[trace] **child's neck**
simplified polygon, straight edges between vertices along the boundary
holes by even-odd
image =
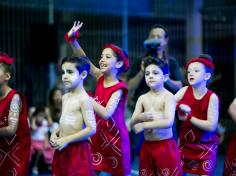
[[[207,91],[206,82],[205,84],[203,83],[199,85],[192,86],[193,90],[194,97],[197,99],[201,99],[206,93]]]
[[[85,91],[84,87],[83,86],[79,86],[73,89],[70,89],[68,93],[75,94],[77,94]]]
[[[118,78],[117,78],[116,74],[111,74],[107,75],[104,75],[104,85],[105,87],[109,87],[116,84],[118,82]]]
[[[160,94],[166,89],[162,86],[163,87],[155,88],[151,88],[150,91],[151,94],[159,95]]]
[[[11,88],[6,85],[4,85],[0,87],[0,100],[1,100],[6,97],[9,92],[10,92]]]

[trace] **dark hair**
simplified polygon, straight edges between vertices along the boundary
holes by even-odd
[[[11,77],[10,79],[12,79],[14,75],[14,69],[13,64],[8,64],[4,62],[0,62],[0,67],[1,65],[4,69],[4,71],[9,73]],[[6,55],[7,54],[1,51],[0,52],[0,56]]]
[[[208,54],[201,54],[197,57],[200,58],[202,58],[207,60],[211,62],[213,62],[213,61],[212,57]],[[209,73],[211,73],[212,77],[211,75],[212,78],[214,71],[213,73],[213,69],[204,64],[206,72]]]
[[[88,57],[84,56],[77,57],[73,56],[71,57],[66,57],[62,60],[61,65],[61,66],[65,63],[67,62],[72,63],[74,63],[76,67],[76,68],[79,72],[80,73],[84,72],[82,71],[87,71],[88,75],[90,70],[90,65],[88,61],[89,60]]]
[[[169,72],[168,63],[165,61],[161,59],[154,57],[150,56],[146,56],[148,57],[143,58],[144,64],[144,69],[146,69],[146,67],[153,64],[158,66],[162,71],[165,76],[165,74],[169,74]]]
[[[165,38],[168,38],[169,36],[168,31],[163,25],[159,24],[153,24],[155,25],[151,26],[150,31],[153,29],[158,28],[160,28],[164,30],[165,34]]]

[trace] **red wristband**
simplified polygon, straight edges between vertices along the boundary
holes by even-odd
[[[80,32],[78,31],[75,33],[76,34],[71,37],[68,36],[68,34],[67,32],[64,36],[64,40],[65,39],[67,43],[70,43],[74,41],[75,40],[77,40],[80,34]]]
[[[187,119],[189,122],[192,117],[192,113],[191,112],[187,115]]]

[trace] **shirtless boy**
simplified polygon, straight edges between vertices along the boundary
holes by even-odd
[[[144,131],[144,136],[145,140],[142,146],[140,151],[139,170],[139,175],[177,175],[181,176],[182,174],[180,159],[177,144],[173,138],[172,127],[174,120],[176,103],[173,94],[164,88],[164,83],[168,78],[168,64],[161,60],[151,56],[144,58],[145,78],[146,83],[150,89],[150,91],[142,95],[138,98],[134,112],[132,116],[131,122],[131,126],[136,133]]]

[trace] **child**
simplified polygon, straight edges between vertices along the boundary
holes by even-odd
[[[177,145],[173,138],[172,127],[174,121],[175,109],[175,100],[173,94],[164,88],[164,83],[168,78],[168,65],[164,61],[151,56],[147,56],[144,60],[145,75],[145,79],[146,83],[150,89],[150,91],[142,95],[138,98],[134,112],[131,119],[131,126],[136,134],[144,130],[144,136],[145,140],[142,146],[140,151],[139,170],[139,175],[176,175],[181,176],[182,172],[179,153]]]
[[[236,173],[236,163],[235,165],[236,157],[236,149],[235,151],[236,145],[236,133],[234,133],[233,137],[232,137],[230,142],[228,148],[226,155],[226,157],[224,163],[224,170],[223,174],[224,176],[228,176],[235,175]],[[229,115],[230,115],[234,122],[236,122],[236,97],[230,105],[228,111]]]
[[[62,98],[62,114],[60,120],[59,128],[52,133],[50,140],[51,145],[56,149],[53,160],[52,166],[52,170],[53,176],[65,175],[86,176],[90,176],[94,174],[92,163],[91,153],[88,141],[88,138],[95,134],[96,128],[95,118],[90,98],[86,92],[83,86],[84,81],[89,73],[90,65],[86,62],[85,58],[71,57],[67,57],[62,60],[61,66],[62,68],[62,80],[65,87],[68,91]]]
[[[40,158],[43,156],[44,152],[48,147],[49,149],[48,140],[48,130],[49,132],[48,122],[46,119],[44,111],[44,108],[36,108],[34,112],[31,117],[31,138],[32,142],[31,147],[31,159],[33,155],[34,157],[34,159],[32,161],[32,173],[34,174],[38,174],[39,162]],[[50,156],[53,156],[53,152],[52,155]]]
[[[0,171],[1,175],[16,175],[23,176],[28,175],[28,171],[30,150],[30,131],[28,123],[27,115],[26,98],[19,92],[9,87],[8,84],[13,75],[13,59],[6,54],[0,51],[0,157]]]
[[[219,108],[219,102],[218,98],[215,93],[207,89],[206,85],[212,76],[214,67],[212,60],[210,56],[202,53],[199,57],[190,59],[187,63],[186,67],[187,69],[187,78],[190,85],[185,87],[181,89],[176,93],[175,97],[178,103],[177,107],[179,111],[179,119],[182,121],[180,127],[180,152],[183,165],[183,171],[191,174],[204,175],[212,175],[213,173],[216,162],[218,139],[216,132],[218,122]]]
[[[91,66],[91,73],[97,80],[97,84],[95,93],[95,97],[93,101],[93,106],[96,113],[97,131],[96,135],[91,138],[91,144],[93,156],[93,161],[94,167],[96,171],[102,171],[107,172],[113,175],[125,176],[130,174],[130,145],[127,127],[126,128],[124,113],[125,108],[127,99],[127,88],[124,82],[123,82],[118,79],[118,75],[124,71],[128,71],[129,64],[128,57],[124,50],[113,44],[108,44],[103,49],[99,63],[100,69],[96,67],[89,61]],[[73,49],[77,54],[82,55],[86,55],[82,49],[77,41],[74,37],[81,27],[82,23],[78,22],[76,25],[76,21],[72,28],[66,36],[73,39],[72,44]]]

